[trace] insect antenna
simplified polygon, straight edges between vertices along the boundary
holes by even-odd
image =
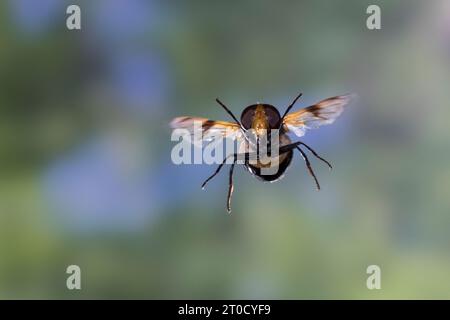
[[[235,121],[245,133],[246,130],[240,122],[228,108],[217,98],[216,97],[216,102],[222,106],[225,110]]]
[[[282,126],[283,120],[286,115],[287,115],[290,110],[295,104],[298,99],[302,96],[302,93],[300,93],[287,108],[282,117],[280,123],[280,127]]]

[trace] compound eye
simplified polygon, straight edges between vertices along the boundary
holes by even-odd
[[[268,105],[266,105],[265,108],[265,114],[267,118],[269,125],[271,129],[279,129],[277,128],[281,125],[280,124],[281,117],[278,111],[275,107]]]
[[[245,129],[249,129],[251,128],[255,112],[256,106],[250,106],[245,109],[244,110],[241,115],[241,123]]]

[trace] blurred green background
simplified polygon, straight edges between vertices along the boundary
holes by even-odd
[[[93,1],[31,0],[1,1],[0,7],[0,298],[64,298],[238,298],[311,299],[450,298],[450,175],[448,142],[450,138],[450,2],[445,0],[343,1],[191,1],[97,0]],[[228,178],[224,170],[203,192],[199,186],[216,167],[172,164],[169,119],[182,114],[229,120],[214,100],[218,96],[236,113],[258,100],[284,109],[299,92],[305,93],[296,108],[339,94],[354,92],[360,96],[333,125],[309,132],[304,139],[336,167],[331,173],[321,162],[311,159],[323,189],[318,193],[298,154],[286,177],[280,183],[264,185],[237,167],[232,216],[225,211]],[[66,7],[75,2],[82,9],[82,31],[66,30]],[[66,289],[66,267],[74,263],[82,267],[82,291]],[[366,289],[366,267],[374,263],[382,267],[382,290]],[[381,5],[382,30],[371,31],[366,28],[366,8],[371,4]]]

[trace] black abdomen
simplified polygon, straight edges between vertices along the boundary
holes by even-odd
[[[286,170],[289,166],[291,162],[293,154],[293,150],[289,150],[291,151],[286,152],[286,156],[283,160],[279,165],[278,171],[276,174],[270,175],[261,175],[261,168],[259,168],[247,163],[245,166],[249,171],[251,173],[257,177],[260,180],[268,182],[274,182],[282,178]]]

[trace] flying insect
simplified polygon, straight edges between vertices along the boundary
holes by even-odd
[[[243,110],[239,121],[225,104],[218,99],[216,101],[231,117],[235,122],[217,121],[204,118],[187,116],[174,118],[171,122],[171,128],[176,129],[180,128],[187,129],[193,137],[196,129],[195,123],[200,123],[200,134],[196,135],[207,142],[211,136],[219,136],[237,141],[240,145],[239,151],[225,158],[212,175],[206,179],[202,185],[203,190],[207,183],[218,174],[226,162],[231,156],[227,201],[227,211],[231,214],[231,199],[234,188],[233,179],[234,168],[236,164],[242,164],[253,175],[260,180],[267,182],[274,182],[281,179],[292,162],[294,150],[298,150],[304,161],[309,173],[314,179],[317,189],[320,190],[320,185],[307,155],[303,149],[303,146],[317,158],[322,161],[332,170],[332,165],[309,146],[301,141],[292,142],[288,134],[292,133],[298,137],[302,137],[306,130],[333,123],[342,112],[353,96],[349,94],[332,97],[302,109],[290,113],[290,111],[302,94],[300,93],[291,103],[281,115],[277,108],[269,104],[258,103],[248,106]],[[269,134],[275,130],[278,134],[277,143],[273,144]],[[277,168],[272,174],[266,174],[263,169]],[[265,160],[260,157],[260,149],[265,150]],[[244,162],[238,162],[241,158]]]

